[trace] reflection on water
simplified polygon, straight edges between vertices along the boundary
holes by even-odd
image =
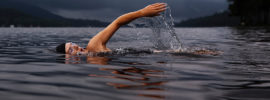
[[[84,56],[74,55],[66,54],[65,57],[65,64],[79,64],[83,63],[85,59],[83,58],[86,58],[86,63],[89,64],[96,64],[103,65],[107,65],[107,63],[110,59],[106,57],[92,56]]]
[[[147,65],[147,64],[131,62],[127,62],[127,64],[131,67],[126,66],[122,68],[99,68],[100,71],[104,71],[112,73],[112,75],[89,74],[88,76],[93,77],[101,78],[118,79],[123,80],[129,82],[122,82],[124,83],[118,82],[109,82],[111,81],[106,82],[106,85],[111,86],[117,89],[134,90],[147,91],[151,92],[152,91],[156,91],[160,92],[165,91],[163,84],[167,82],[159,80],[163,78],[164,78],[162,70],[145,69],[136,67],[132,67],[132,65],[140,66],[141,65]],[[88,64],[92,64],[107,65],[109,60],[111,60],[107,57],[91,56],[86,56],[86,61]],[[65,60],[65,64],[77,64],[82,62],[80,57],[73,55],[66,54]],[[165,96],[160,94],[142,93],[144,92],[136,94],[139,96],[155,98],[161,98],[159,99],[165,98]]]
[[[102,28],[41,28],[38,29],[26,28],[4,29],[0,29],[0,98],[4,100],[27,100],[31,99],[48,100],[90,100],[126,100],[154,100],[158,99],[175,100],[269,100],[270,74],[270,42],[269,29],[262,29],[212,28],[176,28],[175,32],[181,38],[186,51],[182,52],[168,51],[153,51],[155,47],[150,40],[151,34],[151,30],[143,28],[139,30],[146,36],[137,38],[136,34],[133,34],[130,28],[125,28],[118,31],[108,45],[115,52],[108,54],[103,54],[95,56],[79,55],[64,55],[55,53],[53,49],[58,44],[71,41],[79,44],[84,47],[93,34],[88,39],[89,33],[96,33]]]
[[[243,40],[249,42],[270,42],[270,39],[269,28],[248,28],[250,29],[246,28],[236,28],[231,32],[237,37],[233,39],[239,40]]]
[[[162,87],[162,85],[166,82],[162,81],[152,81],[154,80],[158,80],[154,78],[161,78],[162,76],[162,71],[156,70],[152,70],[142,69],[134,67],[130,67],[130,68],[119,69],[105,68],[100,68],[101,71],[108,71],[114,75],[107,76],[103,75],[89,74],[89,76],[94,77],[110,78],[115,79],[119,79],[129,81],[133,83],[121,83],[107,82],[106,84],[113,87],[117,89],[133,90],[148,91],[158,91],[160,92],[165,91]],[[159,94],[146,94],[142,93],[137,95],[141,96],[157,98],[163,98],[166,96]]]

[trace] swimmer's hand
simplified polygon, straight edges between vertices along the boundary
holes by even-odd
[[[144,8],[140,10],[139,11],[142,17],[152,17],[160,15],[160,13],[166,10],[166,8],[167,4],[163,3],[157,3],[149,5]]]

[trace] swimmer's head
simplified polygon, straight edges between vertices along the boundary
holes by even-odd
[[[59,45],[59,46],[56,47],[56,51],[59,53],[70,54],[77,54],[78,52],[82,52],[85,50],[78,45],[74,43],[70,42],[67,43],[64,43]]]

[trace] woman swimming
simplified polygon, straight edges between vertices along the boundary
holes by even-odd
[[[168,6],[164,3],[156,3],[147,6],[144,8],[137,11],[128,13],[123,15],[119,17],[115,20],[103,30],[97,34],[91,39],[90,40],[86,48],[83,48],[76,44],[71,42],[67,43],[64,43],[56,47],[56,51],[60,53],[70,54],[87,53],[92,52],[96,53],[103,52],[108,52],[112,51],[110,49],[106,47],[106,45],[109,40],[120,27],[127,24],[132,21],[138,18],[145,17],[152,17],[160,15],[160,13],[166,10],[166,6]]]

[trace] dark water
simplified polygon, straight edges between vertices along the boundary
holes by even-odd
[[[150,42],[151,38],[151,30],[147,29],[140,29],[139,33],[135,29],[126,28],[119,30],[111,40],[108,46],[113,49],[127,49],[134,48],[127,52],[113,55],[94,56],[74,56],[57,54],[51,49],[58,44],[71,41],[79,44],[85,46],[90,38],[102,28],[16,28],[12,29],[6,28],[0,28],[0,96],[1,100],[93,100],[97,99],[108,100],[169,100],[269,100],[270,98],[270,34],[269,30],[263,29],[208,28],[177,28],[176,32],[187,51],[194,49],[203,49],[220,51],[224,53],[217,55],[201,55],[189,53],[164,53],[129,52],[133,50],[141,51],[151,49],[154,45]]]

